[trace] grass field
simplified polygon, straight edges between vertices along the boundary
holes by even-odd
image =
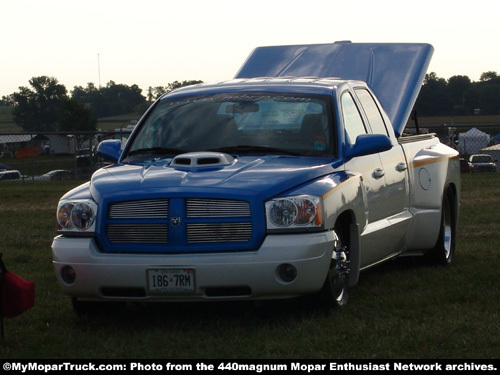
[[[500,173],[464,175],[460,222],[455,262],[449,267],[430,266],[418,259],[402,258],[361,274],[359,285],[351,290],[351,298],[348,307],[329,311],[319,308],[311,298],[271,302],[257,305],[252,303],[160,304],[142,306],[129,305],[118,313],[104,311],[102,315],[80,318],[74,314],[69,299],[60,293],[53,270],[50,247],[54,234],[55,208],[59,197],[78,182],[26,182],[0,184],[0,223],[1,247],[6,265],[14,272],[36,283],[36,304],[34,308],[14,318],[4,320],[6,338],[0,341],[0,358],[88,358],[166,358],[173,359],[196,358],[242,359],[246,358],[399,359],[411,358],[452,359],[486,359],[499,358],[500,338],[500,248]]]

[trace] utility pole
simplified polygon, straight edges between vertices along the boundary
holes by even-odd
[[[101,84],[100,69],[100,55],[98,52],[98,85],[99,89],[101,88]]]

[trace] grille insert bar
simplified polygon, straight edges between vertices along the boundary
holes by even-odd
[[[212,199],[188,199],[186,203],[187,213],[187,218],[195,218],[204,217],[209,218],[232,217],[251,217],[250,208],[248,202],[236,200]]]
[[[108,238],[111,243],[132,243],[136,244],[140,243],[157,244],[167,244],[168,240],[168,225],[166,224],[111,224],[107,225],[107,234]]]
[[[169,199],[152,199],[150,200],[141,200],[121,202],[115,203],[110,206],[109,214],[109,218],[113,219],[134,218],[168,218]]]
[[[207,243],[247,242],[250,238],[252,233],[252,226],[250,222],[238,222],[236,223],[192,223],[187,225],[187,240],[188,244]]]

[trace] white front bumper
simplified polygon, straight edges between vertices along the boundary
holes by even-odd
[[[126,254],[102,253],[92,238],[72,238],[59,236],[55,238],[52,245],[53,261],[59,283],[65,294],[85,300],[117,300],[140,301],[150,300],[161,301],[194,301],[218,299],[259,299],[292,297],[315,292],[320,290],[325,280],[331,260],[334,238],[333,232],[286,235],[268,235],[258,251],[243,252],[197,254]],[[195,272],[195,293],[186,295],[157,295],[148,293],[147,270],[159,268],[192,268]],[[291,282],[284,282],[280,278],[276,269],[283,264],[292,264],[297,270],[297,277]],[[61,269],[65,266],[70,266],[76,271],[76,281],[70,285],[62,280]],[[207,290],[227,290],[229,295],[211,297],[207,295]],[[230,291],[236,288],[251,290],[250,294],[232,296]],[[135,293],[142,290],[143,295]],[[133,291],[131,295],[126,291]]]

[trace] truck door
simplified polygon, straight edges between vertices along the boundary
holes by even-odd
[[[389,214],[390,206],[386,192],[383,166],[379,154],[372,154],[353,158],[346,162],[345,167],[346,171],[351,171],[355,173],[361,173],[363,177],[363,184],[366,201],[365,207],[367,223],[359,223],[361,232],[360,245],[360,265],[362,268],[374,263],[385,258],[395,251],[390,237],[384,238],[388,228],[385,220]],[[367,133],[367,128],[358,107],[349,91],[345,91],[341,97],[341,112],[343,117],[345,134],[345,142],[350,145],[354,144],[357,136]]]
[[[384,209],[384,214],[388,222],[387,232],[394,243],[394,247],[398,250],[403,248],[404,242],[411,216],[409,209],[409,201],[408,168],[402,147],[396,143],[392,149],[379,154],[382,165],[385,183],[384,196],[383,201],[387,203]],[[388,131],[393,131],[391,125],[384,121],[384,117],[376,101],[371,94],[366,88],[356,88],[355,92],[359,100],[364,113],[370,126],[372,133],[386,135],[395,140],[394,134]]]
[[[382,172],[382,164],[378,154],[375,154],[353,158],[347,162],[345,168],[354,172],[362,173],[363,177],[363,181],[369,209],[368,215],[368,222],[375,222],[385,217],[385,204],[381,198],[381,194],[384,188],[385,182]],[[346,90],[341,99],[346,143],[353,145],[358,135],[367,134],[366,126],[350,92]]]
[[[366,206],[367,220],[366,226],[361,226],[360,251],[360,264],[361,268],[371,265],[399,253],[403,249],[406,231],[410,217],[408,205],[406,167],[398,163],[405,160],[400,145],[396,144],[392,149],[382,153],[374,154],[353,158],[346,163],[346,170],[351,170],[362,174],[366,197],[367,207]],[[349,91],[345,91],[341,97],[341,109],[344,121],[345,137],[345,142],[354,145],[357,136],[368,132],[372,128],[366,123],[370,120],[375,123],[372,113],[368,110],[369,115],[365,115],[365,107],[360,112],[360,102],[357,102]],[[375,102],[371,99],[373,104],[370,109],[375,108],[380,118],[381,116]],[[365,103],[368,109],[370,104]],[[365,90],[367,94],[371,96],[369,92]]]

